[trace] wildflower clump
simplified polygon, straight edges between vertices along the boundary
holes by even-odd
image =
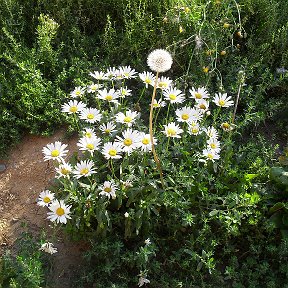
[[[223,148],[222,139],[226,140],[235,125],[230,124],[232,113],[230,109],[233,104],[233,97],[222,91],[213,92],[206,86],[194,86],[184,89],[169,77],[158,74],[169,70],[173,62],[170,53],[165,50],[159,49],[150,53],[147,60],[148,67],[157,74],[147,71],[139,73],[129,66],[110,67],[104,71],[95,71],[88,73],[89,77],[85,86],[75,87],[61,108],[70,123],[79,132],[78,153],[69,159],[68,145],[58,141],[46,145],[43,149],[44,160],[52,162],[55,168],[56,184],[55,191],[46,190],[41,192],[37,204],[48,210],[47,217],[50,221],[69,225],[70,231],[95,232],[97,236],[111,230],[113,226],[119,227],[124,226],[125,237],[140,233],[141,227],[154,215],[159,215],[159,210],[169,206],[165,201],[166,191],[184,189],[186,176],[197,181],[197,175],[202,175],[208,171],[216,171],[221,162]],[[182,197],[189,199],[189,192]],[[181,176],[181,171],[185,171],[185,176]]]

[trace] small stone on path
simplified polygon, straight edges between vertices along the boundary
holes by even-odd
[[[0,164],[0,173],[5,171],[6,169],[6,165],[2,164]]]

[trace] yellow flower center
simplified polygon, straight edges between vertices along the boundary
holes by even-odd
[[[199,105],[199,108],[205,110],[206,109],[206,105],[202,103],[202,104]]]
[[[123,142],[125,146],[130,146],[132,144],[132,140],[129,138],[128,138],[123,141]]]
[[[222,127],[225,129],[229,129],[230,128],[230,124],[226,122],[222,124]]]
[[[193,127],[191,130],[191,131],[193,134],[197,134],[199,131],[200,130],[196,127]]]
[[[146,78],[144,82],[148,84],[151,84],[152,82],[152,80],[148,78]]]
[[[207,156],[211,161],[214,157],[213,154],[209,153],[208,152]]]
[[[87,138],[91,138],[92,137],[92,133],[88,132],[86,132],[85,135]]]
[[[170,136],[175,136],[176,134],[176,130],[173,128],[168,128],[167,131],[167,135]]]
[[[158,85],[160,88],[167,88],[168,86],[169,85],[165,82],[159,82]]]
[[[51,156],[54,157],[58,157],[60,154],[59,150],[55,149],[56,150],[51,151]]]
[[[61,174],[65,175],[69,174],[70,171],[68,169],[64,168],[63,168],[60,170]]]
[[[85,175],[89,173],[89,169],[87,168],[83,168],[80,172],[81,175]]]
[[[203,71],[204,73],[208,73],[209,69],[208,67],[203,67]]]
[[[182,114],[182,119],[185,121],[189,119],[189,115],[187,114]]]
[[[44,203],[48,203],[51,202],[51,199],[47,196],[43,198]]]
[[[175,100],[176,99],[176,95],[174,94],[170,94],[169,97],[171,100]]]
[[[113,97],[112,95],[108,95],[104,98],[108,101],[110,101],[114,98]]]
[[[224,50],[220,52],[220,55],[225,56],[227,52]]]
[[[222,99],[221,98],[218,102],[218,103],[220,106],[224,106],[225,105],[225,101]]]
[[[202,94],[197,92],[195,94],[195,98],[198,99],[202,99]]]
[[[210,147],[213,149],[215,149],[217,147],[215,143],[210,143]]]
[[[128,116],[126,116],[123,120],[124,122],[129,123],[132,121],[132,117]]]
[[[230,24],[228,23],[224,23],[223,26],[225,28],[229,28],[230,26]]]
[[[105,129],[104,132],[108,134],[112,131],[109,129]]]
[[[127,92],[124,88],[121,92],[121,95],[126,95]]]
[[[69,109],[69,111],[73,113],[77,112],[78,109],[77,106],[71,106]]]
[[[74,93],[78,96],[82,95],[81,94],[81,92],[82,91],[78,90]]]
[[[153,107],[157,108],[161,106],[160,105],[159,103],[155,103],[154,102]]]
[[[61,216],[65,214],[65,212],[63,208],[59,207],[58,209],[57,207],[56,214],[59,216]]]
[[[87,149],[92,150],[94,149],[94,145],[92,143],[88,143],[86,146]]]
[[[142,142],[144,145],[148,145],[150,142],[151,141],[147,138],[144,138],[142,141]]]
[[[108,153],[109,155],[113,157],[116,156],[117,152],[115,149],[110,149]]]
[[[94,115],[91,113],[90,113],[87,115],[87,119],[91,120],[94,119]]]
[[[113,190],[109,187],[105,187],[104,190],[105,192],[109,193]]]

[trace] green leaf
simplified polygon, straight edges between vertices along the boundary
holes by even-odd
[[[219,213],[219,210],[212,210],[209,214],[210,217],[212,217]]]
[[[277,211],[282,209],[283,207],[284,209],[285,204],[281,202],[279,202],[274,205],[274,206],[269,209],[269,213],[270,215],[276,212]]]

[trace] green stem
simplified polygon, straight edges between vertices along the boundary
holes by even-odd
[[[160,72],[157,72],[154,87],[151,102],[150,108],[149,123],[149,129],[150,139],[151,143],[152,151],[154,158],[156,164],[160,174],[160,178],[163,189],[164,189],[164,184],[162,168],[160,162],[160,161],[157,155],[155,148],[153,136],[153,111],[154,105],[153,105],[156,93],[157,84],[159,73]]]

